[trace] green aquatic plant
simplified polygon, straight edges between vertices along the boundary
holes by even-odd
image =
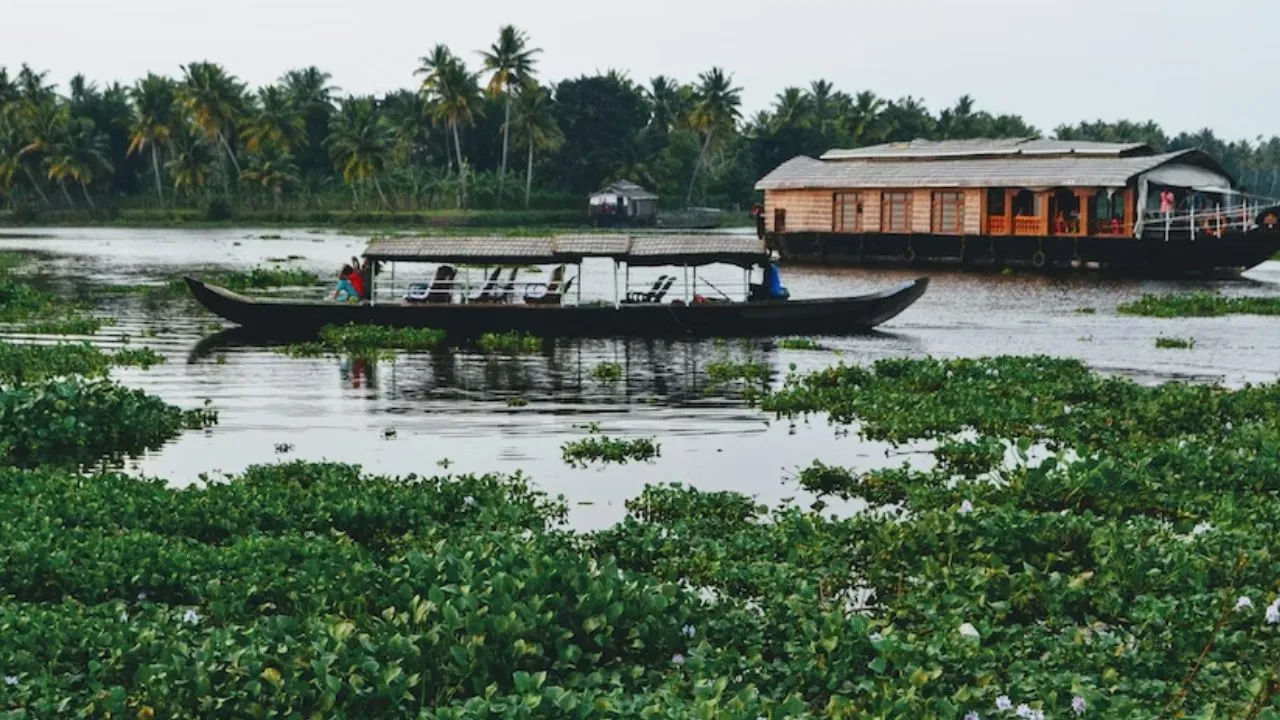
[[[600,362],[592,369],[591,376],[595,379],[604,383],[611,383],[616,382],[622,379],[624,374],[623,368],[620,363],[612,362]]]
[[[1006,453],[1006,444],[998,438],[984,436],[973,440],[948,439],[940,443],[933,453],[943,469],[969,477],[974,477],[997,468],[1004,460]]]
[[[1138,300],[1120,304],[1117,309],[1119,313],[1169,318],[1178,317],[1208,317],[1235,314],[1280,315],[1280,296],[1248,296],[1230,297],[1208,292],[1194,292],[1159,295],[1145,294]]]
[[[115,324],[113,319],[106,319],[85,315],[69,315],[61,317],[41,319],[21,324],[15,327],[16,332],[31,334],[68,335],[93,335],[105,325]]]
[[[132,455],[156,446],[175,436],[184,428],[204,428],[217,422],[216,412],[206,409],[184,411],[142,391],[126,388],[110,381],[78,378],[66,378],[13,386],[0,391],[0,454],[5,463],[20,466],[89,464],[107,456]]]
[[[542,340],[534,335],[513,331],[498,333],[484,333],[479,336],[476,342],[477,347],[483,354],[502,355],[536,354],[542,350]]]
[[[385,351],[396,350],[427,351],[439,348],[445,339],[444,331],[425,328],[397,328],[353,323],[344,325],[327,325],[318,332],[318,340],[281,346],[275,351],[293,357],[318,357],[331,354],[349,354],[364,357],[379,355]]]
[[[40,345],[0,341],[0,385],[20,384],[41,381],[49,378],[74,376],[95,377],[105,375],[111,366],[135,366],[145,369],[164,361],[164,357],[149,348],[131,348],[109,353],[87,343],[62,343],[51,345]]]
[[[1167,336],[1160,336],[1155,339],[1155,347],[1165,349],[1192,349],[1195,345],[1195,340],[1191,338],[1182,338]]]
[[[826,348],[813,339],[804,337],[791,337],[778,340],[777,345],[780,349],[797,350],[825,350]]]
[[[740,381],[750,384],[767,384],[772,374],[772,368],[765,363],[749,360],[738,361],[732,360],[719,360],[707,364],[706,371],[708,378],[714,383],[728,383]]]
[[[660,456],[662,447],[652,438],[614,438],[593,433],[587,437],[567,442],[562,445],[562,455],[564,462],[577,467],[585,467],[592,462],[624,464],[631,461],[642,462],[650,461]]]

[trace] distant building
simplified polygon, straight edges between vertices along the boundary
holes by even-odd
[[[628,180],[620,180],[610,184],[589,196],[589,215],[594,225],[633,224],[650,225],[655,223],[657,216],[657,195]]]

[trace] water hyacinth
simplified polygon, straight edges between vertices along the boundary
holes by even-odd
[[[684,655],[680,653],[677,653],[672,656],[671,660],[672,664],[677,665],[682,665],[687,661]]]
[[[183,621],[189,624],[198,624],[200,620],[200,615],[193,609],[187,609],[183,615]]]
[[[1029,720],[1033,715],[1031,708],[1025,703],[1019,703],[1015,710],[1015,715],[1020,718],[1025,718]]]
[[[1266,608],[1264,617],[1267,624],[1280,624],[1280,597]]]
[[[995,706],[998,711],[1007,711],[1013,707],[1012,701],[1010,699],[1007,695],[1001,695],[996,698]]]
[[[965,622],[959,626],[958,630],[959,634],[965,637],[975,639],[979,639],[980,635],[978,631],[971,623]]]
[[[961,504],[958,511],[960,514],[965,515],[973,512],[974,508],[970,500],[964,499]]]
[[[1071,703],[1071,710],[1078,716],[1083,715],[1087,707],[1085,699],[1081,696],[1073,696]]]
[[[694,626],[689,624],[687,624],[682,627],[682,633],[688,638],[693,638],[696,634],[696,630]]]
[[[1252,600],[1247,596],[1240,596],[1237,600],[1234,607],[1236,611],[1253,608]]]
[[[5,675],[4,680],[5,684],[9,686],[15,686],[19,684],[19,677],[15,675]]]
[[[975,711],[970,711],[964,716],[964,720],[980,720],[980,715]]]

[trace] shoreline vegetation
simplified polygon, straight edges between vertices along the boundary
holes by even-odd
[[[1138,300],[1120,304],[1117,308],[1117,313],[1165,318],[1188,317],[1214,317],[1235,314],[1280,315],[1280,296],[1245,296],[1233,297],[1207,292],[1193,292],[1158,295],[1145,294]]]

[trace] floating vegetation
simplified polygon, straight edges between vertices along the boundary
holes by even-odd
[[[941,442],[934,451],[940,467],[952,473],[957,473],[966,477],[975,477],[999,467],[1004,460],[1006,453],[1006,444],[998,438],[985,436],[972,440],[962,440],[952,439]]]
[[[334,354],[350,354],[362,357],[371,357],[388,350],[408,350],[425,351],[440,348],[445,338],[444,331],[425,328],[399,328],[351,323],[344,325],[327,325],[319,331],[319,340],[277,347],[277,353],[295,357],[317,357]]]
[[[1089,315],[1096,314],[1097,310],[1093,307],[1079,307],[1074,311],[1078,314],[1087,314]]]
[[[75,376],[94,377],[105,375],[111,366],[135,366],[145,369],[165,361],[164,357],[149,348],[131,348],[109,353],[87,343],[63,343],[52,345],[40,345],[4,342],[0,340],[0,385],[10,385],[42,381],[50,378]]]
[[[93,335],[104,325],[113,324],[115,319],[93,317],[85,313],[83,309],[53,295],[38,290],[25,283],[10,277],[0,277],[0,323],[12,323],[11,331],[28,334]]]
[[[777,341],[777,347],[781,349],[796,350],[823,350],[827,349],[816,341],[810,338],[800,337],[784,338]]]
[[[714,383],[728,383],[736,381],[743,381],[749,384],[767,384],[773,371],[770,366],[764,363],[755,361],[743,361],[722,360],[709,363],[706,367],[707,376]]]
[[[158,446],[185,428],[202,428],[216,423],[216,412],[206,409],[184,411],[144,392],[123,387],[110,381],[69,378],[14,386],[0,391],[0,455],[9,464],[20,466],[45,465],[78,465],[92,463],[102,457],[134,454]]]
[[[1230,297],[1208,292],[1157,295],[1145,294],[1138,300],[1119,305],[1117,309],[1119,313],[1169,318],[1178,317],[1208,317],[1235,314],[1280,315],[1280,297],[1260,296],[1250,296]]]
[[[621,380],[624,374],[622,364],[614,362],[600,362],[592,369],[591,376],[597,380],[606,383],[612,383]]]
[[[485,354],[512,355],[535,354],[541,351],[542,345],[542,340],[534,335],[513,331],[499,333],[484,333],[479,336],[476,343],[479,350]]]
[[[586,467],[592,462],[624,464],[631,461],[643,462],[650,461],[660,456],[660,445],[652,438],[614,438],[597,434],[593,434],[581,439],[567,442],[562,445],[562,457],[565,462],[575,467]]]
[[[1165,349],[1189,349],[1193,348],[1195,344],[1195,340],[1190,338],[1182,338],[1166,336],[1160,336],[1155,339],[1155,347]]]
[[[515,408],[528,406],[529,402],[527,398],[519,396],[511,397],[506,400],[506,406]]]

